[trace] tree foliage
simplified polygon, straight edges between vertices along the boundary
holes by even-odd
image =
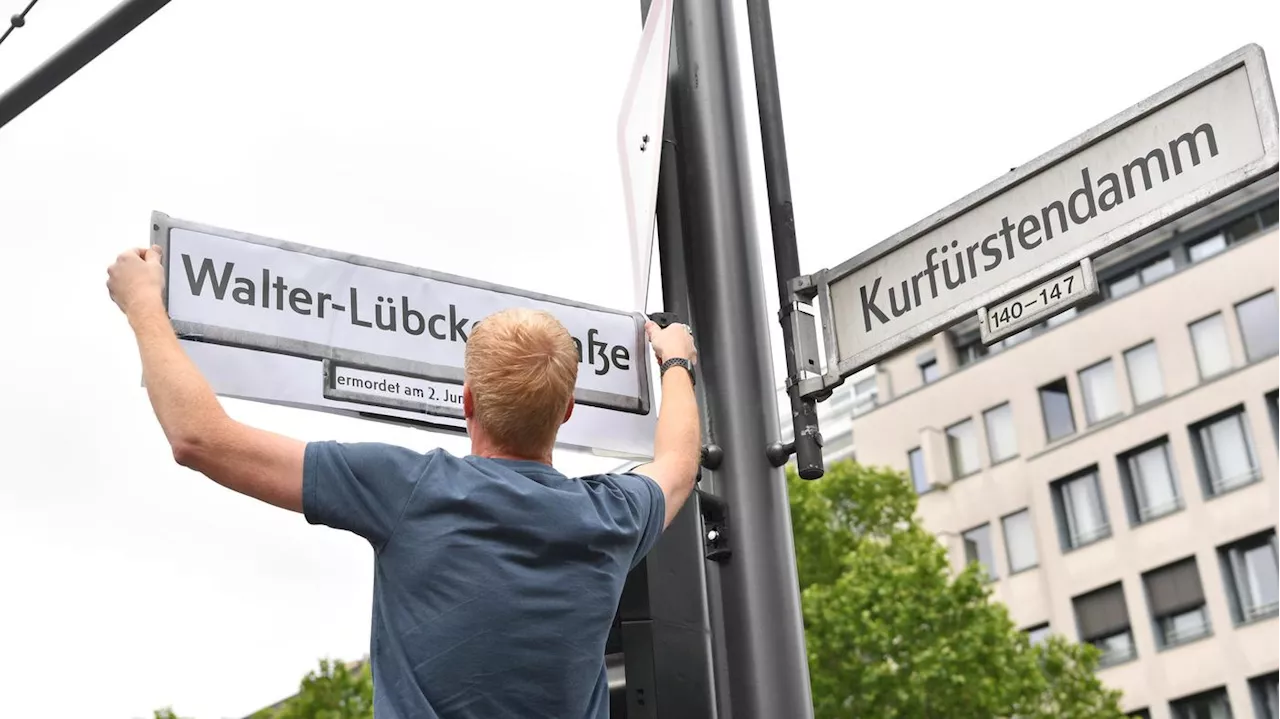
[[[298,693],[275,706],[263,709],[251,715],[251,719],[373,719],[373,684],[369,661],[347,664],[322,658],[317,669],[310,672],[301,680]],[[170,707],[154,711],[154,719],[186,719],[175,714]]]
[[[1119,695],[1096,679],[1097,649],[1055,636],[1036,647],[1016,628],[1003,605],[992,601],[984,572],[975,564],[955,573],[942,544],[915,520],[916,494],[901,473],[845,461],[831,465],[822,479],[809,483],[788,469],[789,492],[815,710],[820,719],[875,716],[880,719],[989,719],[1014,716],[1029,719],[1121,719]]]
[[[254,714],[251,719],[373,719],[373,682],[369,663],[365,661],[354,665],[322,659],[318,669],[308,673],[301,683],[298,693],[277,707],[265,709]]]

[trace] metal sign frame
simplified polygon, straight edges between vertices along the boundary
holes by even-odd
[[[1275,172],[1280,156],[1276,102],[1263,50],[1256,44],[1249,44],[1153,95],[835,267],[792,279],[791,290],[797,301],[811,302],[816,298],[820,313],[826,362],[821,375],[803,378],[799,383],[802,396],[821,395],[851,375],[896,350],[942,330],[970,316],[973,312],[1111,249],[1217,199],[1265,175]],[[868,347],[858,347],[843,360],[835,329],[830,285],[1058,164],[1239,68],[1245,68],[1261,136],[1262,156],[1225,176],[1181,196],[1023,274]]]
[[[169,250],[171,229],[183,229],[237,241],[274,248],[388,272],[404,274],[436,281],[578,309],[630,318],[635,326],[635,342],[630,349],[634,358],[646,358],[647,348],[644,326],[647,317],[637,312],[626,312],[459,276],[343,252],[330,250],[175,218],[154,210],[151,217],[152,243],[162,248],[165,268],[164,305],[168,309],[172,267]],[[460,388],[464,378],[462,368],[331,347],[311,342],[262,334],[239,329],[181,320],[171,320],[176,332],[183,339],[329,361],[354,369],[386,372],[407,377],[454,384]],[[639,383],[636,397],[598,390],[575,388],[574,400],[579,404],[643,415],[650,414],[653,404],[650,371],[636,364]],[[380,404],[364,395],[344,398],[366,404]],[[420,410],[416,406],[399,408]]]

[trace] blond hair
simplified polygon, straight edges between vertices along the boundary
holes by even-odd
[[[473,330],[465,348],[464,373],[474,401],[474,417],[494,442],[505,451],[521,456],[539,457],[551,448],[573,395],[578,371],[578,349],[567,329],[549,312],[515,308],[498,312],[483,319]]]

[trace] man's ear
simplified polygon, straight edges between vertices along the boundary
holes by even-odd
[[[468,384],[467,385],[464,381],[462,393],[463,403],[464,419],[470,420],[474,414],[474,398]]]
[[[571,397],[568,404],[562,423],[567,423],[571,417],[575,406],[573,398]]]

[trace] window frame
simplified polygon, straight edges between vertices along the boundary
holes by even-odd
[[[1092,428],[1124,415],[1124,409],[1120,396],[1115,364],[1112,357],[1107,357],[1077,371],[1077,384],[1080,388],[1086,429]],[[1114,390],[1115,412],[1104,416],[1091,417],[1091,405],[1090,394],[1086,389],[1085,374],[1104,367],[1110,370],[1111,383]]]
[[[1080,428],[1075,420],[1069,381],[1064,374],[1060,377],[1037,387],[1037,397],[1045,436],[1046,444],[1052,444],[1079,434]],[[1070,430],[1055,437],[1050,431],[1050,424],[1044,400],[1045,390],[1060,383],[1063,385],[1067,417],[1070,422]]]
[[[983,468],[981,452],[981,445],[977,435],[977,424],[974,417],[970,416],[946,426],[943,433],[946,440],[948,455],[948,459],[953,481],[958,481],[980,473]],[[961,472],[957,466],[958,453],[953,450],[952,442],[960,443],[952,434],[952,430],[965,425],[969,425],[970,439],[972,443],[975,462],[974,468],[966,472]]]
[[[1280,672],[1273,671],[1248,678],[1248,684],[1255,714],[1262,719],[1280,719]],[[1268,686],[1271,690],[1269,697],[1264,695]]]
[[[1028,506],[1000,517],[1000,524],[1006,555],[1006,564],[1009,570],[1009,576],[1033,570],[1040,566],[1040,554],[1035,532],[1035,525],[1030,513],[1030,507]],[[1028,528],[1034,559],[1033,563],[1021,568],[1014,568],[1011,549],[1012,544],[1009,540],[1007,520],[1018,515],[1026,515]]]
[[[984,435],[985,433],[989,462],[994,466],[1016,459],[1020,456],[1021,450],[1018,440],[1017,429],[1013,414],[1011,401],[1007,400],[999,404],[989,407],[982,412]],[[992,443],[991,425],[988,419],[992,413],[1004,409],[1007,413],[1008,421],[1013,438],[1014,447],[1011,454],[997,458]]]
[[[919,497],[933,490],[934,486],[929,480],[927,467],[924,460],[923,448],[918,446],[907,451],[908,467],[908,477],[912,484],[913,488]],[[912,458],[917,452],[920,459],[920,463],[923,475],[925,489],[921,490],[917,483],[917,478],[915,474],[915,468]]]
[[[1098,648],[1102,656],[1099,657],[1098,669],[1104,669],[1138,659],[1137,646],[1133,631],[1133,618],[1128,609],[1128,601],[1122,581],[1118,580],[1071,597],[1072,614],[1081,643],[1091,644]],[[1087,636],[1081,629],[1082,624],[1077,600],[1087,596],[1113,589],[1118,592],[1125,611],[1126,624],[1123,630],[1100,636]],[[1126,635],[1130,646],[1127,654],[1108,660],[1106,650],[1097,645],[1103,641]]]
[[[1159,347],[1155,339],[1151,338],[1146,341],[1130,347],[1122,352],[1121,356],[1129,386],[1130,398],[1134,408],[1140,408],[1155,404],[1168,396],[1168,391],[1164,381],[1163,368],[1160,357]],[[1140,402],[1135,392],[1136,385],[1133,379],[1133,373],[1129,359],[1135,352],[1150,347],[1154,359],[1156,372],[1160,386],[1160,392],[1156,397]]]
[[[1277,355],[1280,351],[1265,354],[1255,357],[1251,356],[1249,343],[1245,325],[1241,320],[1240,311],[1241,306],[1264,298],[1269,296],[1273,297],[1278,307],[1280,307],[1280,295],[1274,287],[1265,291],[1257,293],[1233,303],[1232,307],[1238,332],[1240,336],[1241,346],[1244,353],[1244,360],[1246,364],[1250,364],[1263,361]]]
[[[1099,465],[1091,466],[1061,477],[1051,482],[1050,487],[1062,553],[1075,551],[1112,538],[1114,534],[1114,528],[1110,520],[1110,514],[1102,488]],[[1097,535],[1077,544],[1073,542],[1072,531],[1074,511],[1069,515],[1067,502],[1063,490],[1070,483],[1092,478],[1102,520],[1101,530]]]
[[[960,533],[963,548],[965,552],[965,566],[974,563],[984,564],[987,583],[996,581],[1000,578],[998,569],[995,565],[996,559],[993,534],[990,522],[983,522]],[[988,552],[992,562],[984,563],[979,559],[970,559],[968,551],[969,542],[974,541],[975,545],[979,543],[969,538],[970,533],[986,530],[985,531]]]
[[[1204,499],[1210,500],[1250,486],[1263,480],[1258,452],[1250,430],[1247,410],[1243,404],[1238,404],[1215,414],[1197,421],[1188,426],[1193,453]],[[1222,471],[1217,467],[1218,457],[1216,450],[1210,453],[1204,442],[1204,432],[1210,427],[1233,419],[1239,426],[1251,472],[1246,480],[1218,488],[1224,478],[1214,476]],[[1211,454],[1213,461],[1212,466],[1210,460]]]
[[[1169,435],[1161,435],[1124,451],[1116,455],[1117,467],[1126,504],[1126,509],[1131,527],[1138,527],[1178,513],[1185,509],[1186,502],[1174,459]],[[1140,472],[1135,472],[1136,457],[1158,448],[1162,448],[1174,498],[1174,502],[1171,508],[1157,514],[1143,517],[1144,503],[1139,491]]]
[[[1201,568],[1197,556],[1191,554],[1142,572],[1139,578],[1142,585],[1148,616],[1152,626],[1157,651],[1166,651],[1213,636],[1213,628]],[[1199,586],[1200,604],[1172,613],[1157,614],[1153,609],[1152,593],[1150,582],[1152,576],[1188,561],[1191,565]],[[1202,632],[1171,641],[1167,634],[1165,626],[1166,621],[1194,613],[1201,614],[1203,625]]]
[[[1280,561],[1280,548],[1277,543],[1276,529],[1272,528],[1241,537],[1219,546],[1216,550],[1233,623],[1236,628],[1271,619],[1280,613],[1280,608],[1274,603],[1263,611],[1245,604],[1242,587],[1246,589],[1240,575],[1239,569],[1244,566],[1243,555],[1251,549],[1270,547],[1273,559]]]
[[[1224,376],[1236,368],[1235,358],[1232,356],[1230,344],[1230,331],[1227,324],[1225,314],[1221,309],[1187,322],[1187,330],[1192,345],[1193,355],[1197,368],[1198,377],[1200,382],[1206,382]],[[1227,357],[1227,363],[1225,367],[1211,374],[1206,374],[1201,359],[1201,355],[1193,327],[1216,318],[1220,321],[1222,328],[1222,339],[1225,344],[1225,350]]]
[[[1171,719],[1199,719],[1199,714],[1188,714],[1189,709],[1198,708],[1191,703],[1200,704],[1221,698],[1223,705],[1227,708],[1227,717],[1234,717],[1236,712],[1231,706],[1229,694],[1225,685],[1220,686],[1172,699],[1169,703]]]

